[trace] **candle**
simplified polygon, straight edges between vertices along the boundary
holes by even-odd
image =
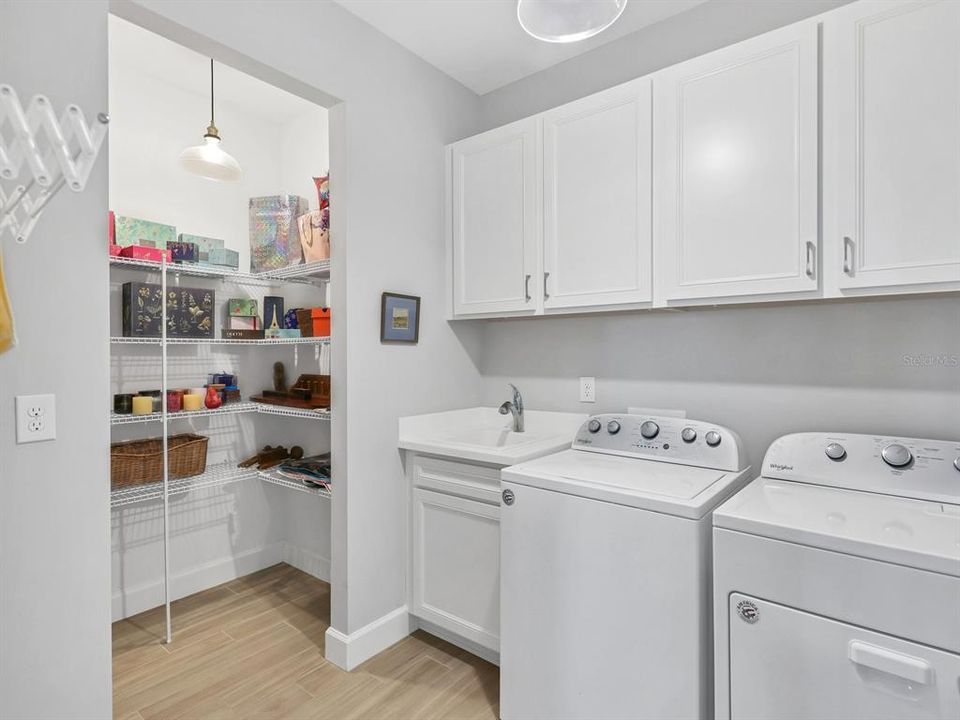
[[[178,412],[182,409],[183,399],[184,395],[182,391],[176,390],[169,390],[167,393],[167,412]]]
[[[133,396],[132,400],[133,415],[145,415],[153,413],[153,398],[149,396]]]
[[[114,397],[114,412],[118,414],[130,414],[132,411],[132,394],[116,394]]]
[[[183,408],[187,411],[195,411],[201,409],[203,402],[203,396],[198,394],[191,393],[184,396],[183,401]]]

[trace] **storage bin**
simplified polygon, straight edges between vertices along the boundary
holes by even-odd
[[[207,264],[222,267],[228,267],[234,270],[239,269],[239,255],[237,251],[226,248],[211,248],[208,253]]]
[[[117,489],[160,481],[163,477],[162,438],[147,439],[115,443],[111,444],[111,487]],[[201,474],[205,471],[208,442],[208,437],[190,434],[181,434],[168,437],[168,461],[170,478],[183,478]]]
[[[168,243],[177,241],[176,227],[137,218],[114,215],[114,226],[115,244],[125,247],[132,245],[138,245],[165,249]]]
[[[313,337],[329,337],[331,328],[330,308],[311,308],[312,326]]]

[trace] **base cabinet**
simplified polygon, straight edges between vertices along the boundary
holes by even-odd
[[[411,613],[417,617],[495,653],[499,652],[500,602],[500,536],[499,469],[427,459],[415,459],[413,463],[411,566]]]

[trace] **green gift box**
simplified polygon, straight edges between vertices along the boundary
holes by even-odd
[[[137,218],[115,215],[115,236],[116,244],[122,247],[137,245],[165,249],[170,242],[176,242],[177,235],[175,226],[167,225]]]
[[[228,300],[228,315],[232,316],[258,317],[258,303],[256,299],[250,298],[233,298]]]
[[[208,264],[221,267],[228,267],[237,270],[239,267],[239,252],[226,248],[210,248],[208,256]]]
[[[203,263],[209,262],[209,252],[216,249],[223,249],[225,246],[225,240],[214,238],[181,233],[178,240],[182,243],[190,243],[196,245],[198,249],[198,262]]]

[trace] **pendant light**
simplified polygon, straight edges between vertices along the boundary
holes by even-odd
[[[619,18],[627,4],[627,0],[518,0],[517,7],[518,20],[522,28],[531,36],[542,41],[554,43],[572,43],[590,38],[608,28]]]
[[[186,148],[180,155],[180,163],[183,168],[192,173],[211,180],[233,182],[238,181],[242,175],[242,170],[238,162],[230,155],[222,149],[219,133],[214,121],[214,91],[213,58],[210,62],[211,90],[211,116],[210,123],[203,138],[203,144]]]

